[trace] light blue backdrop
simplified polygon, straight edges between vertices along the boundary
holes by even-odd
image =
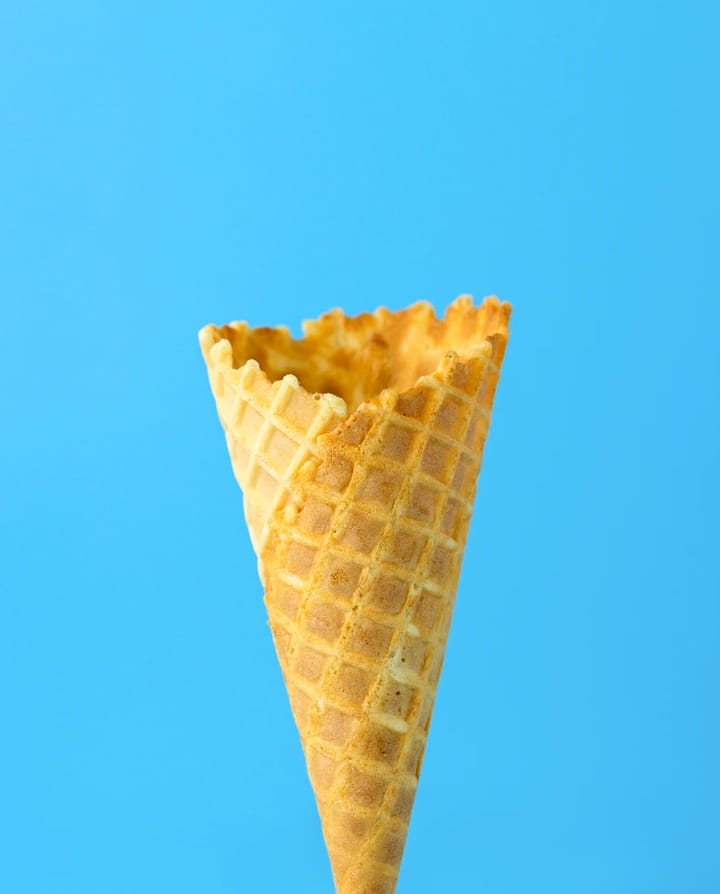
[[[255,563],[196,339],[201,324],[237,319],[292,326],[338,304],[350,312],[429,299],[441,310],[459,293],[496,294],[514,303],[513,333],[495,412],[444,673],[398,891],[506,894],[716,894],[720,889],[720,524],[720,457],[718,13],[711,2],[100,3],[9,1],[0,6],[0,886],[8,894],[234,894],[238,892],[330,892],[331,882],[315,810],[267,628]]]

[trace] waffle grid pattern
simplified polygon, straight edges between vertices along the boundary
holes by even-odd
[[[426,376],[412,393],[398,396],[390,406],[364,405],[366,435],[357,443],[343,443],[340,431],[329,435],[304,490],[300,514],[277,526],[280,533],[272,545],[279,566],[292,570],[279,573],[280,587],[269,586],[266,604],[317,798],[339,891],[393,891],[396,881],[439,677],[498,367],[488,358],[451,365],[440,378]],[[465,390],[453,386],[449,379],[461,369],[474,372]],[[347,595],[330,588],[334,568],[335,579],[356,580]],[[324,465],[333,463],[338,474],[327,483]],[[457,413],[441,415],[442,406],[455,406]]]
[[[246,324],[204,328],[199,336],[236,476],[244,494],[246,519],[258,558],[272,634],[300,735],[339,894],[392,894],[395,889],[440,674],[493,399],[506,344],[509,308],[492,297],[476,308],[466,295],[454,301],[441,321],[425,303],[395,314],[383,309],[351,319],[337,310],[305,326],[306,341],[294,341],[286,328],[249,330]]]
[[[271,385],[255,361],[250,360],[238,371],[225,369],[219,373],[224,379],[224,392],[233,396],[221,416],[225,431],[234,472],[243,490],[252,541],[256,552],[260,555],[267,536],[267,521],[284,503],[291,491],[292,477],[309,457],[317,454],[317,437],[334,427],[344,416],[344,408],[339,401],[318,395],[315,399],[306,393],[295,376],[289,375]],[[235,382],[227,382],[227,376],[235,376]]]

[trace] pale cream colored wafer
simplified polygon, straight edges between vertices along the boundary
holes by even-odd
[[[258,557],[272,632],[316,798],[338,893],[383,894],[395,889],[442,663],[492,403],[508,335],[509,306],[490,297],[479,308],[463,296],[452,303],[441,322],[426,303],[394,314],[384,309],[350,319],[337,310],[305,326],[305,339],[294,341],[286,329],[250,329],[244,324],[202,330],[200,338],[237,479],[243,490],[248,524]]]

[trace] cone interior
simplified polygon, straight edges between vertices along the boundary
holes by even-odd
[[[331,393],[343,398],[348,415],[353,413],[362,402],[389,388],[399,393],[410,389],[420,377],[434,372],[447,350],[471,356],[489,335],[506,332],[510,306],[489,298],[479,307],[474,306],[470,297],[463,296],[451,304],[444,319],[438,319],[429,303],[422,302],[397,313],[382,309],[350,318],[339,310],[332,311],[315,320],[303,323],[304,339],[293,339],[287,327],[250,328],[243,322],[218,327],[209,326],[204,330],[207,347],[226,339],[232,349],[232,367],[239,370],[248,359],[254,359],[272,383],[289,374],[295,375],[307,393]]]
[[[397,313],[381,310],[350,319],[336,310],[305,326],[305,339],[293,340],[287,329],[249,329],[244,323],[202,330],[201,342],[238,482],[244,491],[247,522],[258,554],[270,625],[317,802],[337,890],[343,894],[391,894],[395,889],[443,659],[489,418],[508,334],[509,306],[492,297],[476,308],[467,296],[452,303],[441,321],[425,303]]]

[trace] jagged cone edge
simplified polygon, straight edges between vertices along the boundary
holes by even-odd
[[[305,340],[293,341],[287,328],[251,330],[243,323],[202,329],[200,339],[237,480],[243,490],[248,526],[258,559],[272,633],[307,762],[338,892],[384,894],[395,889],[442,663],[493,398],[508,337],[509,306],[490,297],[478,308],[464,295],[451,304],[442,322],[425,303],[394,314],[384,309],[350,319],[337,310],[305,325]],[[330,384],[340,393],[314,390]]]

